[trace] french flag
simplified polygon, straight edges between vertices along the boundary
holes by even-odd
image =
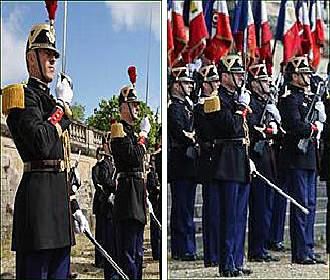
[[[206,39],[208,34],[203,13],[202,1],[189,0],[185,0],[184,9],[184,17],[188,18],[189,26],[189,34],[188,51],[188,55],[185,60],[186,63],[191,63],[194,59],[199,57],[204,50],[206,45]]]
[[[247,48],[248,50],[248,55],[253,58],[255,57],[256,47],[256,38],[255,27],[252,10],[251,6],[248,0],[242,0],[237,2],[235,9],[234,19],[233,26],[233,35],[235,40],[236,46],[237,51],[242,52]],[[247,33],[245,38],[245,32]]]
[[[298,0],[296,6],[296,14],[298,25],[299,32],[301,43],[301,55],[305,54],[309,55],[312,48],[313,41],[310,27],[309,12],[306,0]]]
[[[277,26],[275,37],[276,41],[281,41],[283,44],[284,53],[283,58],[284,64],[290,59],[300,53],[301,47],[298,25],[295,12],[294,2],[290,0],[289,1],[285,0],[281,0],[281,4],[280,9]]]
[[[188,42],[185,28],[184,24],[183,13],[184,1],[172,1],[172,27],[173,41],[174,49],[170,57],[171,65],[175,65],[180,59],[182,54],[187,46]]]
[[[272,73],[272,61],[271,42],[272,37],[273,39],[273,34],[271,30],[270,25],[268,21],[268,16],[267,11],[266,2],[261,0],[254,0],[253,5],[253,12],[256,32],[257,54],[260,58],[260,59],[265,61],[267,69],[268,74],[271,75]]]
[[[321,5],[320,1],[315,0],[311,0],[310,11],[310,17],[311,31],[313,43],[313,48],[312,55],[311,64],[314,69],[316,69],[320,62],[321,54],[321,47],[323,47],[325,42],[325,38],[324,31],[325,30],[321,12]]]
[[[172,64],[171,58],[174,48],[173,36],[172,29],[172,0],[168,0],[167,5],[168,3],[167,10],[167,16],[168,14],[167,21],[167,44],[168,62],[169,66],[173,65]]]
[[[230,21],[227,5],[227,2],[223,0],[217,1],[213,0],[209,0],[203,3],[203,8],[206,26],[208,31],[209,36],[206,43],[206,47],[204,51],[205,57],[215,62],[228,53],[232,45],[233,39],[231,30]]]

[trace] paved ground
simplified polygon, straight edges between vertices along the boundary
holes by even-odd
[[[242,277],[249,279],[329,279],[329,265],[324,265],[320,264],[314,265],[305,265],[291,264],[291,255],[289,250],[282,253],[271,252],[274,256],[278,256],[281,258],[280,262],[262,263],[253,263],[247,262],[246,266],[252,269],[254,273],[249,276]],[[219,278],[218,268],[204,268],[203,261],[189,262],[174,261],[169,258],[168,265],[168,279],[181,279],[185,278],[190,279],[210,279]],[[319,252],[325,252],[324,248],[320,247],[315,251]],[[321,255],[326,259],[327,255],[325,253]],[[233,279],[239,279],[238,277]]]

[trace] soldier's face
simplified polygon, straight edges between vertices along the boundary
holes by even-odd
[[[207,82],[203,83],[204,91],[204,93],[208,95],[212,94],[212,92],[217,90],[220,85],[220,81],[213,81],[211,82]]]
[[[310,84],[310,75],[309,73],[295,74],[295,72],[292,76],[292,82],[299,87],[300,87],[304,88],[309,86]]]
[[[242,87],[244,78],[244,74],[242,73],[235,73],[232,75],[234,80],[235,80],[238,87]]]
[[[185,94],[190,95],[193,89],[193,83],[189,82],[181,82],[184,92],[182,93]]]
[[[255,81],[252,82],[253,91],[261,95],[265,94],[269,94],[270,91],[269,82],[268,80],[260,80],[259,82]]]
[[[55,77],[56,73],[56,63],[55,52],[51,50],[47,49],[40,49],[39,51],[39,55],[41,66],[43,69],[43,74],[46,79],[46,82],[50,83]]]

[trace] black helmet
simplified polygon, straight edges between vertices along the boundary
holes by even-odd
[[[137,98],[137,96],[135,88],[132,86],[125,86],[120,90],[119,99],[119,107],[120,107],[122,103],[140,103],[140,102]]]
[[[242,58],[238,55],[228,55],[222,57],[219,62],[218,69],[219,73],[245,73],[244,67],[243,65]]]
[[[299,56],[293,58],[288,61],[285,67],[285,73],[289,74],[296,73],[305,73],[310,74],[313,72],[309,64],[308,59],[306,56]]]
[[[205,65],[200,68],[198,72],[199,74],[199,78],[201,81],[202,82],[208,82],[217,81],[221,80],[219,78],[218,71],[215,65],[213,64],[209,64],[211,65]]]
[[[182,66],[184,67],[180,67],[172,68],[170,75],[170,79],[172,83],[177,82],[194,82],[194,81],[190,75],[188,67]]]
[[[261,64],[255,64],[249,67],[248,70],[248,77],[249,81],[258,80],[265,80],[269,81],[269,77],[267,73],[267,69],[265,64],[263,63],[259,63]]]
[[[56,42],[55,29],[45,22],[44,24],[40,24],[34,25],[29,33],[28,39],[26,47],[26,53],[34,49],[49,49],[54,51],[56,56],[54,57],[59,58],[60,54],[58,50],[56,48]]]

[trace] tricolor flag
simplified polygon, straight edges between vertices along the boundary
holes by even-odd
[[[172,64],[171,60],[171,56],[173,52],[174,48],[173,36],[172,29],[172,0],[168,0],[167,5],[168,3],[167,16],[168,14],[167,21],[167,44],[168,62],[169,66],[173,65]]]
[[[309,12],[306,0],[298,0],[296,6],[296,14],[299,32],[299,34],[301,42],[301,55],[305,54],[309,55],[312,48],[312,37],[310,27]]]
[[[182,52],[184,51],[188,43],[187,38],[183,17],[183,9],[184,1],[172,1],[172,27],[173,41],[174,49],[170,57],[171,64],[172,66],[176,64],[181,57]]]
[[[185,14],[185,18],[188,18],[189,26],[189,35],[188,50],[187,48],[188,55],[185,62],[188,63],[192,62],[196,58],[198,58],[203,51],[206,45],[206,39],[208,34],[203,13],[202,1],[189,0],[185,0],[185,8],[184,12]]]
[[[289,1],[285,0],[281,0],[281,4],[280,9],[277,26],[275,37],[276,40],[282,42],[284,51],[283,59],[285,64],[289,59],[299,54],[301,46],[300,40],[299,33],[298,25],[295,12],[294,2],[290,0]]]
[[[209,0],[203,3],[203,8],[206,26],[209,34],[204,52],[205,57],[213,61],[217,61],[223,56],[227,54],[232,44],[233,40],[231,31],[230,20],[227,6],[227,2],[224,0],[214,1],[216,0]]]
[[[232,30],[236,45],[236,49],[240,52],[244,52],[245,49],[247,49],[248,55],[253,58],[255,57],[256,47],[256,36],[253,15],[250,3],[248,0],[242,0],[237,2],[235,9],[234,19],[233,26]]]
[[[253,5],[253,11],[256,33],[257,54],[261,60],[265,60],[266,65],[268,74],[271,75],[272,71],[272,59],[271,44],[270,42],[273,36],[268,20],[268,16],[267,11],[266,2],[262,0],[254,0]]]
[[[314,69],[316,69],[320,62],[321,54],[321,47],[323,47],[325,42],[324,28],[324,24],[321,13],[321,5],[320,1],[316,0],[311,0],[310,11],[310,21],[313,44],[313,46],[312,59],[311,64]]]

